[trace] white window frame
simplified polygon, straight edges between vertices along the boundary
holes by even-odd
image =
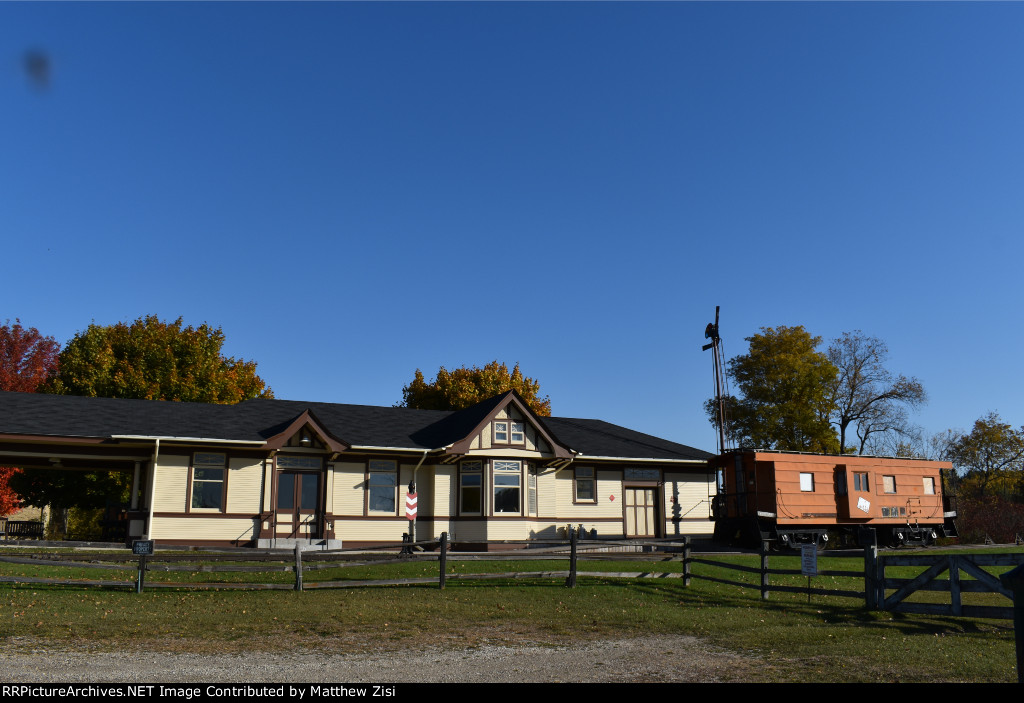
[[[522,515],[522,484],[523,462],[516,460],[493,460],[492,465],[492,508],[494,514],[513,515]],[[515,505],[515,510],[499,510],[499,505],[508,501],[499,498],[499,492],[503,495],[514,491],[516,496]]]
[[[510,421],[506,420],[498,420],[493,423],[493,442],[497,444],[498,443],[505,444],[509,443],[509,437]]]
[[[514,420],[510,422],[510,433],[509,435],[511,444],[525,444],[525,436],[526,426],[524,422]]]

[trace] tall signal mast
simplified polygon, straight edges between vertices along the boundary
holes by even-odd
[[[725,405],[725,398],[723,394],[723,384],[725,376],[721,348],[721,339],[719,333],[719,318],[720,306],[716,306],[715,321],[707,325],[705,331],[705,338],[712,340],[701,348],[705,351],[711,349],[713,353],[713,357],[715,384],[715,397],[718,410],[719,454],[724,454],[726,449],[725,436],[725,424],[726,420]]]

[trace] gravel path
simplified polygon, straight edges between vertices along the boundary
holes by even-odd
[[[758,660],[712,648],[695,638],[683,636],[654,636],[643,638],[596,641],[567,646],[509,645],[482,645],[470,648],[421,648],[414,650],[348,654],[333,654],[324,652],[219,654],[90,651],[15,638],[0,645],[1,680],[20,683],[79,682],[103,683],[168,682],[322,683],[491,682],[710,682],[747,680],[761,665]]]

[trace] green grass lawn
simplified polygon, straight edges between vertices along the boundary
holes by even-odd
[[[693,635],[722,648],[754,657],[760,665],[736,673],[741,680],[841,682],[850,681],[1015,681],[1013,627],[1009,621],[867,612],[859,599],[777,592],[762,602],[758,590],[696,579],[688,589],[679,578],[635,580],[581,577],[576,589],[566,589],[558,579],[486,581],[457,579],[458,574],[566,570],[567,560],[482,562],[452,559],[447,571],[455,576],[443,592],[433,585],[275,591],[151,589],[139,595],[129,588],[0,584],[0,638],[8,645],[43,641],[85,642],[94,647],[202,651],[303,650],[360,651],[433,645],[473,646],[485,641],[557,645],[579,640],[665,634]],[[437,576],[436,561],[326,569],[306,572],[304,582]],[[146,581],[293,583],[293,574],[207,573],[198,571],[149,573]],[[99,579],[121,578],[128,585],[136,572],[0,564],[0,577],[14,574]],[[579,571],[682,571],[682,563],[580,560]],[[758,584],[758,575],[697,564],[693,574]],[[813,587],[862,590],[863,579],[821,576],[811,579]],[[861,561],[824,557],[820,569],[856,570]],[[796,557],[771,557],[772,568],[800,568]],[[772,576],[772,584],[806,585],[806,576]],[[994,594],[966,594],[977,601],[1007,606],[1006,599]],[[755,566],[756,556],[729,559]]]

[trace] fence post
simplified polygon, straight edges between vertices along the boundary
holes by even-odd
[[[143,592],[145,572],[147,568],[146,559],[146,554],[139,555],[137,586],[136,592],[140,594]]]
[[[301,545],[298,540],[294,546],[294,560],[295,582],[295,586],[294,590],[299,591],[303,591],[302,563],[301,558]]]
[[[886,587],[886,579],[885,575],[886,561],[886,556],[877,554],[877,546],[875,547],[876,553],[875,584],[875,589],[876,609],[881,610],[886,610],[886,599],[885,595]]]
[[[689,536],[685,536],[683,539],[684,543],[683,550],[683,563],[684,587],[689,587],[691,582],[691,544]]]
[[[961,597],[959,560],[956,555],[949,555],[949,565],[948,569],[949,575],[952,615],[957,616],[962,616],[962,601]]]
[[[1014,595],[1014,627],[1016,654],[1016,663],[1018,683],[1024,684],[1024,564],[1006,573],[1002,574],[999,578],[1004,586],[1012,591]]]
[[[769,600],[769,592],[768,573],[769,559],[768,555],[769,551],[769,545],[768,541],[762,541],[760,553],[760,587],[762,600]]]
[[[447,554],[448,532],[442,532],[440,537],[439,580],[439,587],[442,591],[445,587],[446,581],[446,566]]]
[[[882,602],[879,598],[879,585],[877,580],[878,572],[878,559],[877,534],[875,530],[870,528],[860,528],[858,532],[858,541],[864,548],[864,574],[865,606],[867,610],[880,610]]]
[[[565,584],[571,588],[575,588],[576,584],[577,556],[577,545],[578,531],[570,527],[569,529],[570,545],[570,566],[569,575]]]
[[[877,545],[869,544],[864,547],[864,573],[865,607],[869,611],[878,609],[877,596],[877,585],[875,576],[877,568],[877,562],[878,558],[877,549]]]

